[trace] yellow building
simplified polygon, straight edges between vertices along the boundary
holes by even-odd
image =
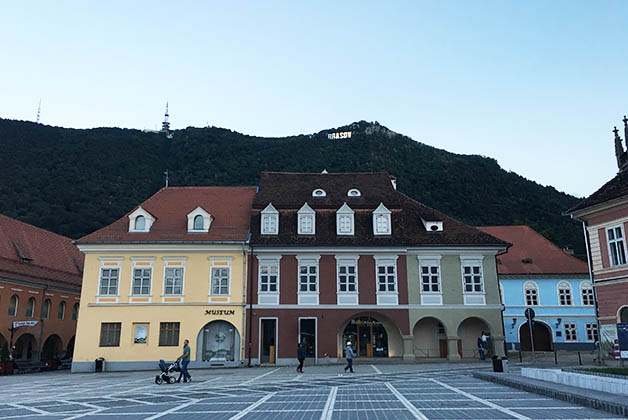
[[[246,283],[250,211],[256,187],[171,187],[162,189],[118,221],[77,241],[80,250],[85,253],[85,266],[72,372],[94,371],[96,358],[105,358],[105,370],[155,369],[159,359],[174,360],[182,353],[183,340],[188,338],[192,350],[190,367],[217,365],[240,365],[244,357]]]

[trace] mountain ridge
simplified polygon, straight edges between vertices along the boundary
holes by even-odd
[[[314,133],[283,137],[262,137],[243,134],[226,128],[208,127],[173,130],[173,139],[167,139],[163,133],[124,128],[106,127],[83,129],[56,127],[15,120],[0,119],[0,146],[4,151],[0,156],[0,213],[76,239],[119,218],[164,185],[164,171],[168,169],[172,186],[199,185],[255,185],[261,171],[322,172],[385,171],[397,178],[399,190],[426,205],[471,225],[527,224],[560,246],[571,245],[581,252],[584,248],[580,228],[560,213],[576,204],[579,199],[549,186],[544,186],[501,168],[496,159],[474,154],[468,155],[451,153],[395,132],[376,122],[360,121]],[[350,139],[328,139],[328,133],[353,131]]]

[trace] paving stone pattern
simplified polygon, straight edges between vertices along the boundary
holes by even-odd
[[[153,381],[156,373],[146,372],[89,374],[71,374],[64,372],[0,377],[0,419],[97,420],[179,419],[184,420],[208,419],[337,420],[440,419],[609,419],[620,418],[604,412],[579,406],[471,377],[471,371],[486,370],[486,365],[357,365],[355,374],[340,374],[342,368],[337,366],[308,367],[305,374],[299,375],[291,368],[224,369],[192,371],[194,381],[189,384],[156,385]]]

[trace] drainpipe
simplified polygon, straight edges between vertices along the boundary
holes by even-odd
[[[497,262],[497,257],[506,254],[508,250],[512,244],[509,244],[505,250],[496,254],[495,257],[495,262],[498,285],[499,297],[501,306],[500,313],[501,318],[502,336],[504,337],[503,344],[503,350],[506,358],[508,354],[507,350],[506,337],[505,327],[504,324],[504,320],[505,302],[502,301],[502,296],[503,292],[502,290],[498,268],[499,266]]]
[[[250,252],[251,262],[249,265],[249,282],[248,291],[249,299],[248,322],[247,332],[248,340],[248,367],[251,367],[252,363],[251,359],[252,345],[252,327],[253,305],[253,299],[252,295],[253,285],[253,266],[254,248],[252,244],[250,244]]]
[[[241,351],[245,351],[245,338],[248,334],[248,329],[244,328],[246,323],[246,283],[245,283],[247,267],[246,252],[246,243],[242,243],[243,265],[242,276],[243,284],[242,307],[243,311],[242,316],[242,321],[243,333],[241,344]]]

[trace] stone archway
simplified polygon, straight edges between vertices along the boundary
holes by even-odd
[[[403,343],[401,333],[399,328],[392,320],[385,316],[378,313],[368,312],[353,315],[341,324],[338,333],[338,358],[343,357],[343,350],[347,341],[351,341],[355,352],[358,357],[403,357]]]
[[[535,320],[533,322],[533,329],[534,347],[535,351],[552,351],[552,333],[550,328],[542,322]],[[527,321],[520,325],[519,332],[519,342],[521,351],[531,351],[530,329]]]
[[[413,349],[415,357],[424,358],[447,358],[447,337],[446,330],[443,323],[439,319],[432,317],[423,317],[415,325],[413,329]]]
[[[14,345],[15,349],[13,353],[14,360],[21,360],[23,361],[28,360],[32,360],[35,352],[37,351],[37,342],[34,336],[29,333],[25,333],[20,336],[16,341]]]
[[[68,359],[72,359],[75,345],[75,336],[72,336],[68,343],[66,350],[66,353],[64,358]]]
[[[63,357],[63,348],[61,338],[55,334],[51,334],[45,341],[42,350],[41,359],[44,360],[58,359]]]
[[[462,358],[475,358],[479,357],[478,350],[478,338],[482,337],[482,332],[491,334],[491,331],[487,322],[477,317],[470,317],[463,320],[459,325],[457,330],[457,334],[459,338],[458,347],[458,352]],[[488,344],[489,354],[493,353],[490,341]]]
[[[223,365],[232,362],[240,362],[240,335],[236,327],[227,321],[221,320],[215,320],[206,324],[200,331],[197,338],[197,361],[209,362],[210,364]]]

